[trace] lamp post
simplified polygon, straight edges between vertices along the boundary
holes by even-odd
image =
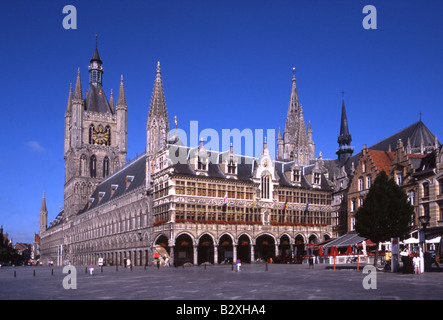
[[[419,217],[419,220],[422,226],[422,228],[419,232],[419,241],[421,250],[420,251],[420,270],[421,274],[425,270],[424,265],[424,253],[426,250],[426,238],[425,236],[426,228],[429,224],[430,218],[431,217],[427,214],[424,215]]]

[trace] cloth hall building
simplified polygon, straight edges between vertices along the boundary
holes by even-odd
[[[131,162],[126,163],[127,149],[127,107],[123,77],[122,76],[116,105],[112,91],[108,101],[103,88],[103,70],[101,58],[96,47],[89,65],[89,89],[84,96],[79,69],[74,90],[70,89],[65,116],[65,139],[64,148],[65,168],[64,207],[50,224],[44,196],[40,212],[40,242],[41,262],[51,260],[60,265],[68,261],[76,265],[96,263],[99,258],[104,258],[106,263],[121,265],[127,257],[135,265],[153,264],[155,252],[169,256],[174,265],[210,263],[215,264],[240,259],[244,262],[253,262],[278,257],[282,259],[303,253],[307,244],[323,242],[338,235],[348,229],[346,194],[359,155],[354,155],[343,100],[337,159],[323,159],[320,153],[316,159],[311,123],[306,126],[294,76],[293,77],[284,133],[277,136],[277,158],[272,160],[265,139],[261,156],[253,158],[233,153],[233,147],[224,151],[206,151],[203,140],[198,147],[185,147],[170,128],[162,82],[160,62],[157,66],[146,128],[146,146],[139,146],[146,151]]]

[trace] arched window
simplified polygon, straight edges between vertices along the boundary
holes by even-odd
[[[105,157],[103,161],[103,177],[107,177],[109,174],[109,167],[110,163],[109,162],[109,158],[107,157]]]
[[[87,162],[86,155],[83,154],[80,158],[80,176],[86,176],[87,168],[86,170],[87,164]]]
[[[89,127],[89,144],[94,144],[93,135],[95,129],[93,124],[92,123]]]
[[[106,142],[106,146],[110,146],[111,144],[111,129],[109,125],[107,125],[106,128],[106,133],[108,138]]]
[[[270,177],[268,174],[261,176],[261,198],[265,199],[269,199],[270,197]]]
[[[96,176],[97,164],[97,160],[95,155],[93,155],[92,157],[91,155],[90,164],[90,176],[93,178],[97,177]]]

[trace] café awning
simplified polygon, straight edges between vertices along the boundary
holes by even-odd
[[[350,246],[356,245],[367,239],[367,238],[359,236],[356,231],[350,231],[344,235],[333,240],[323,246],[323,248],[328,248],[332,246],[339,248],[342,248]]]

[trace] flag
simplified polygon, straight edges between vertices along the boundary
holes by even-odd
[[[253,210],[255,207],[255,193],[253,196],[252,207]]]
[[[226,192],[222,202],[223,208],[223,212],[226,212],[227,205],[228,193]]]
[[[287,208],[287,199],[286,201],[283,208],[283,212],[284,214]]]
[[[307,204],[305,209],[305,213],[308,213],[309,209],[309,200],[308,198]]]
[[[224,198],[223,199],[223,205],[226,205],[227,204],[228,194],[226,191]]]

